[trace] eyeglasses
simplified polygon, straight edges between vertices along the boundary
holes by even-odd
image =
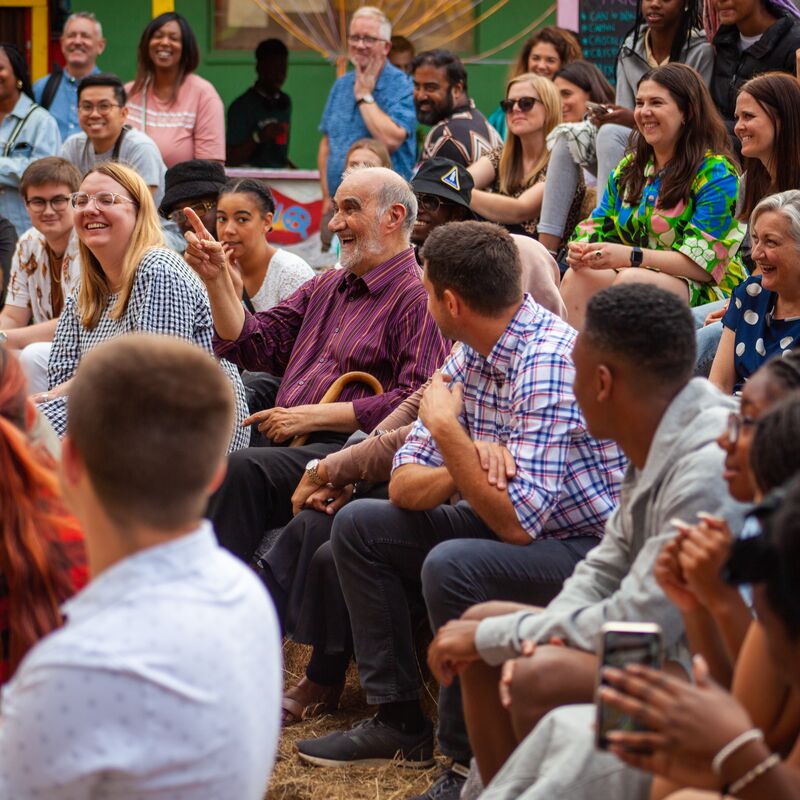
[[[216,201],[203,201],[188,205],[183,205],[179,208],[177,208],[168,214],[167,218],[179,225],[183,225],[187,223],[187,218],[183,209],[187,207],[190,208],[200,217],[216,207]]]
[[[356,35],[347,37],[350,44],[363,44],[370,47],[373,46],[379,42],[386,42],[387,40],[380,38],[364,35]]]
[[[121,104],[114,103],[110,101],[104,100],[96,103],[84,102],[79,103],[78,108],[79,111],[84,114],[90,114],[95,110],[102,115],[106,115],[115,107],[119,108]]]
[[[55,211],[63,211],[67,206],[70,201],[70,196],[62,195],[58,195],[48,199],[36,196],[26,201],[26,205],[38,213],[42,213],[48,205]]]
[[[71,195],[71,201],[73,208],[80,209],[84,209],[88,207],[90,201],[94,200],[96,208],[105,207],[110,207],[118,203],[125,202],[139,205],[136,201],[114,192],[103,191],[95,194],[88,194],[84,192],[77,192]]]
[[[737,412],[731,412],[729,415],[727,425],[725,432],[726,437],[731,444],[735,444],[738,440],[743,430],[756,424],[756,420],[750,417],[744,416]]]
[[[542,102],[539,98],[529,97],[520,97],[522,98],[500,100],[500,106],[504,113],[507,114],[512,113],[516,104],[519,108],[523,113],[529,112],[537,102]]]
[[[416,195],[419,207],[425,211],[432,214],[438,212],[441,206],[449,206],[453,204],[435,195],[425,194],[418,194]]]

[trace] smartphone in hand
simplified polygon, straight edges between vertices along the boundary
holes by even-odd
[[[606,623],[601,630],[601,637],[597,685],[598,693],[601,686],[606,685],[603,680],[603,669],[608,666],[623,669],[629,664],[637,663],[655,669],[661,669],[663,662],[662,630],[657,623]],[[596,692],[596,744],[599,749],[608,749],[607,734],[613,730],[636,731],[644,729],[642,725],[627,715],[605,704]]]

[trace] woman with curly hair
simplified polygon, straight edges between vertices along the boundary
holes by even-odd
[[[698,72],[682,64],[669,64],[647,72],[638,84],[635,117],[638,134],[634,151],[625,157],[612,173],[600,204],[588,219],[582,221],[569,245],[567,261],[570,268],[561,286],[571,325],[581,328],[586,304],[594,293],[617,282],[648,282],[675,293],[693,307],[727,297],[746,275],[736,255],[747,229],[735,216],[739,187],[739,177],[723,123]]]

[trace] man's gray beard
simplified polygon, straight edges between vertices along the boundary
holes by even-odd
[[[342,268],[349,270],[358,265],[368,257],[380,254],[382,247],[380,239],[376,236],[371,236],[366,239],[359,237],[355,242],[350,254],[345,261],[341,256],[341,250],[339,262]]]

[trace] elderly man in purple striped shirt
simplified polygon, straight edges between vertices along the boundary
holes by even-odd
[[[257,424],[273,445],[286,445],[297,435],[308,435],[307,443],[299,447],[274,446],[244,449],[230,459],[226,479],[210,502],[209,513],[221,543],[245,561],[251,559],[266,530],[285,525],[291,517],[291,494],[304,473],[314,479],[318,459],[340,448],[350,433],[360,429],[369,431],[434,372],[447,354],[447,345],[426,308],[426,294],[408,237],[416,219],[417,202],[407,182],[389,169],[369,167],[348,173],[336,192],[331,230],[339,235],[342,271],[329,271],[308,281],[284,302],[264,312],[247,314],[236,292],[222,247],[207,233],[190,209],[186,212],[196,231],[187,235],[187,259],[208,289],[216,332],[215,352],[251,371],[265,371],[282,377],[275,408],[253,414],[246,422]],[[345,385],[337,402],[319,403],[334,380],[350,371],[367,371],[380,382],[384,394],[372,395],[362,382]]]

